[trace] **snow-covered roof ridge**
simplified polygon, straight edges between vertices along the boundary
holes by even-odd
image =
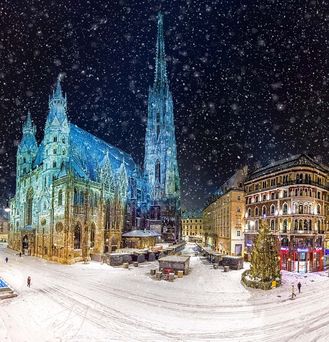
[[[257,169],[249,175],[248,180],[252,180],[253,179],[272,172],[278,171],[282,169],[289,168],[297,166],[309,166],[318,168],[325,172],[329,172],[328,166],[324,165],[311,156],[303,153],[304,154],[299,154],[276,161],[268,164],[263,167]]]
[[[74,124],[70,123],[70,150],[73,155],[75,160],[71,159],[78,167],[80,176],[82,169],[85,168],[84,172],[86,177],[92,180],[97,180],[97,173],[99,166],[107,155],[110,161],[114,171],[119,170],[123,162],[129,176],[137,169],[137,166],[131,155],[97,137]]]

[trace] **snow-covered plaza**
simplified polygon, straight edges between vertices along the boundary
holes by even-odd
[[[283,287],[269,291],[245,289],[240,282],[241,271],[232,271],[225,273],[220,269],[213,269],[207,260],[191,253],[191,270],[189,275],[171,282],[154,280],[149,275],[151,268],[155,268],[159,262],[145,263],[136,268],[124,269],[93,262],[87,264],[61,265],[26,256],[20,257],[10,250],[2,246],[0,250],[1,269],[0,274],[18,293],[18,297],[2,301],[0,313],[0,341],[16,342],[77,341],[231,341],[325,341],[329,330],[329,277],[324,273],[301,275],[283,273]],[[294,300],[289,299],[292,282],[296,285],[299,280],[302,284],[302,293]],[[32,277],[32,285],[29,289],[25,283],[28,276]],[[186,249],[192,251],[193,245],[188,245]],[[9,259],[8,265],[4,261],[6,255]]]

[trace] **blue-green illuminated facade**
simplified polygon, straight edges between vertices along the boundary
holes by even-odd
[[[56,261],[69,263],[89,257],[99,258],[102,253],[114,250],[122,246],[121,236],[124,231],[139,229],[151,229],[159,231],[165,240],[176,240],[180,238],[180,186],[177,162],[172,96],[168,85],[164,47],[162,14],[159,14],[157,44],[155,80],[149,91],[148,118],[146,133],[144,170],[141,170],[130,155],[98,138],[69,122],[67,115],[67,99],[64,93],[59,78],[49,101],[49,108],[43,138],[39,145],[35,137],[36,129],[29,112],[23,127],[23,134],[17,152],[16,195],[11,201],[11,228],[9,236],[9,246],[14,249]]]

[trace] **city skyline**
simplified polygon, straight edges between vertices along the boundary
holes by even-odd
[[[68,96],[68,113],[70,120],[94,134],[128,152],[141,164],[143,160],[147,109],[147,87],[153,76],[156,13],[161,10],[166,17],[165,28],[169,82],[173,93],[179,165],[181,171],[183,207],[190,209],[202,207],[207,197],[240,167],[246,164],[253,166],[258,162],[262,164],[303,152],[322,155],[324,163],[329,161],[323,150],[329,145],[326,130],[328,123],[325,106],[328,96],[325,63],[320,62],[325,57],[326,33],[321,6],[310,5],[300,8],[296,5],[272,4],[257,6],[253,1],[245,5],[224,4],[214,1],[199,4],[175,1],[170,5],[139,1],[126,6],[115,3],[91,6],[83,3],[75,9],[60,2],[57,7],[21,6],[19,12],[14,5],[4,4],[3,17],[5,28],[1,48],[3,52],[0,57],[3,67],[0,77],[3,83],[0,112],[2,137],[0,151],[2,158],[0,173],[3,202],[14,194],[14,171],[16,147],[21,137],[21,125],[29,108],[38,128],[38,142],[46,119],[48,93],[58,74],[65,75],[63,82]],[[285,20],[294,12],[292,23]],[[311,25],[312,20],[317,20],[319,25]],[[296,36],[295,31],[304,33]]]

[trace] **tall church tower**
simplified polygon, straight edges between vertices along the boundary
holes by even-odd
[[[38,147],[37,142],[35,136],[36,128],[32,121],[30,112],[28,112],[26,120],[23,125],[23,134],[22,139],[18,147],[17,160],[17,189],[18,187],[18,183],[21,176],[25,175],[31,171],[33,166],[33,162],[37,153]]]
[[[49,111],[46,122],[44,138],[44,171],[45,176],[44,181],[44,186],[49,186],[62,168],[64,168],[68,159],[69,133],[69,124],[66,112],[67,112],[67,103],[66,94],[64,97],[61,86],[60,79],[59,77],[52,95],[49,100]]]
[[[159,13],[157,19],[158,27],[156,49],[155,72],[154,85],[149,88],[148,105],[148,115],[145,146],[144,173],[149,186],[150,206],[150,212],[149,225],[151,229],[161,230],[163,237],[168,240],[176,240],[180,238],[180,183],[177,158],[172,94],[169,89],[169,85],[166,68],[165,49],[163,31],[163,15]]]

